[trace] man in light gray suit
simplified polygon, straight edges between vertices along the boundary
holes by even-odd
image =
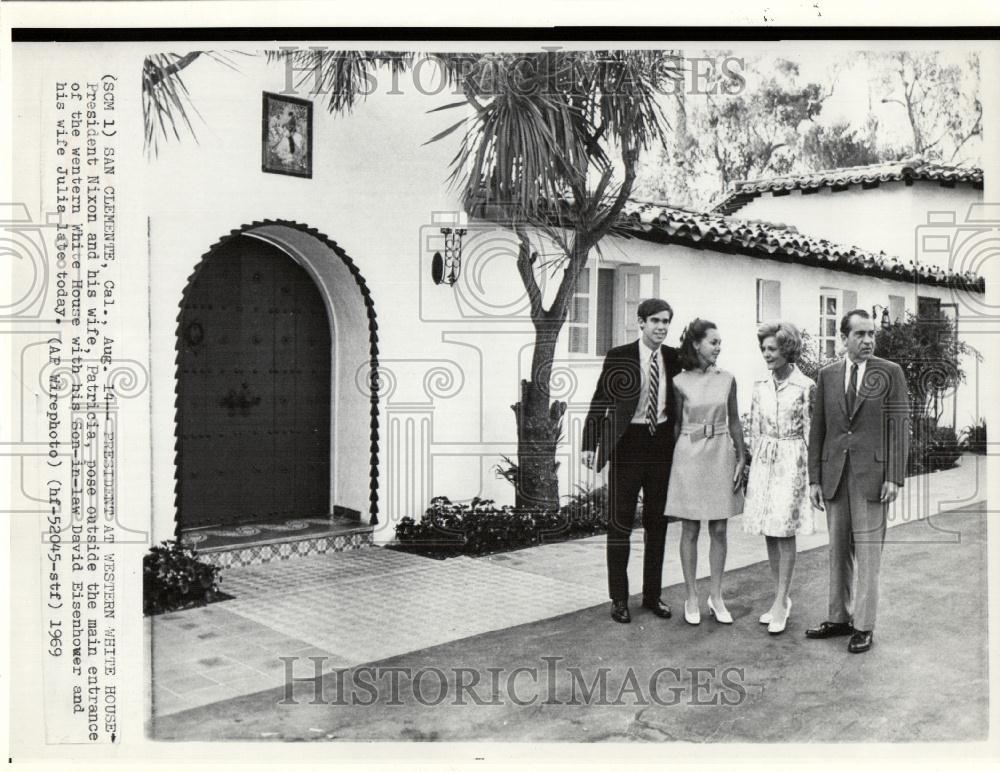
[[[840,334],[846,349],[846,359],[824,367],[818,374],[815,405],[810,429],[809,452],[810,499],[815,507],[827,510],[830,565],[829,620],[805,632],[808,638],[824,638],[851,634],[848,650],[853,653],[867,652],[872,646],[878,596],[879,569],[886,528],[886,513],[904,481],[909,435],[909,406],[903,370],[895,363],[873,356],[875,332],[873,321],[865,310],[852,310],[841,319]],[[852,594],[856,566],[857,592]]]

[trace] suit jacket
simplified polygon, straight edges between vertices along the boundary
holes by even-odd
[[[640,340],[613,348],[606,355],[584,425],[582,445],[582,451],[597,451],[595,470],[602,469],[633,418],[641,396],[642,383],[639,360]],[[668,423],[674,421],[674,395],[672,378],[681,371],[677,348],[661,345],[665,372],[660,376],[666,378],[666,410]]]
[[[817,379],[816,396],[809,439],[809,482],[822,484],[823,497],[829,499],[834,496],[843,474],[845,463],[849,457],[851,473],[861,483],[867,500],[879,500],[883,482],[890,481],[902,486],[904,480],[909,441],[909,404],[905,379],[901,368],[895,363],[876,357],[868,359],[864,377],[859,385],[852,414],[848,416],[845,389],[845,377],[847,362],[846,358],[820,369]]]

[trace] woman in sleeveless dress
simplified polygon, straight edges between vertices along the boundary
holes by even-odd
[[[673,378],[677,436],[670,478],[665,515],[683,521],[680,556],[687,593],[684,610],[685,620],[692,625],[701,623],[697,583],[697,551],[701,522],[708,521],[710,540],[709,562],[711,571],[709,609],[718,622],[729,624],[733,621],[722,596],[722,581],[726,558],[728,518],[741,513],[743,508],[742,479],[744,464],[744,448],[734,375],[715,367],[721,348],[721,337],[714,323],[696,318],[685,329],[681,336],[680,361],[684,371]]]
[[[791,600],[788,593],[796,558],[796,534],[811,534],[814,529],[812,505],[809,500],[807,443],[816,384],[794,365],[801,351],[801,336],[793,325],[781,321],[762,324],[757,333],[760,349],[770,374],[754,383],[750,421],[750,447],[752,456],[744,512],[744,531],[765,536],[770,567],[776,588],[773,604],[760,618],[760,623],[768,625],[768,632],[775,635],[784,632],[791,609]]]

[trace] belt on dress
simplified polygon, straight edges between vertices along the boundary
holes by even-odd
[[[686,423],[681,426],[680,433],[689,436],[691,441],[695,441],[699,439],[713,437],[717,434],[723,434],[728,432],[728,423]]]
[[[766,457],[769,462],[774,462],[777,457],[777,441],[783,441],[796,440],[805,442],[805,438],[803,434],[775,436],[765,434],[759,437],[754,452],[766,454]]]

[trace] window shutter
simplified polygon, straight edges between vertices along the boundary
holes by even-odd
[[[889,299],[890,320],[894,323],[904,321],[905,313],[905,299],[903,296],[891,295],[890,294]]]
[[[840,312],[841,317],[849,312],[858,308],[858,297],[856,291],[848,290],[843,290],[843,306]]]
[[[616,346],[638,338],[639,332],[637,317],[638,305],[644,298],[659,296],[659,268],[634,264],[628,264],[617,267],[614,296],[615,300],[614,308],[615,324],[614,334]]]
[[[578,275],[573,295],[570,299],[567,317],[567,324],[569,339],[569,353],[588,353],[590,333],[590,284],[591,280],[589,267],[583,267]]]
[[[639,299],[640,282],[638,265],[624,265],[618,267],[616,274],[615,291],[615,344],[620,345],[638,337],[638,328],[636,317]]]
[[[778,320],[781,316],[780,292],[781,282],[774,280],[757,279],[757,322],[760,323],[765,321]]]
[[[613,269],[600,268],[598,272],[597,301],[597,319],[596,354],[604,357],[614,344],[614,295],[615,273]]]

